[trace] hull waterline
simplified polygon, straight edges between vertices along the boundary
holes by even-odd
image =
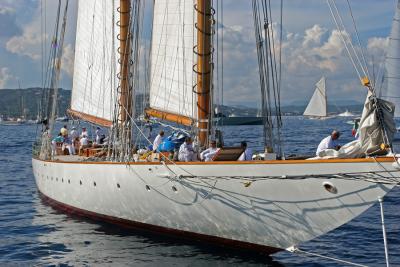
[[[343,162],[337,161],[314,163],[274,163],[268,164],[262,163],[242,164],[233,162],[229,164],[184,164],[168,165],[147,163],[137,164],[118,164],[103,162],[80,162],[44,161],[33,159],[33,168],[37,186],[43,197],[59,208],[82,215],[122,225],[223,244],[229,246],[254,249],[270,254],[312,239],[338,227],[362,213],[388,192],[395,185],[379,183],[372,181],[377,174],[389,177],[400,174],[391,167],[392,162],[354,161]],[[353,173],[351,178],[343,176],[330,176],[329,173]],[[335,189],[331,192],[326,188],[327,183]],[[393,170],[390,174],[384,171],[382,167]]]

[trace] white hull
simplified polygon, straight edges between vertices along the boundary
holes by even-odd
[[[338,160],[314,162],[310,161],[285,161],[270,163],[226,163],[162,165],[157,163],[127,164],[79,162],[52,162],[33,159],[33,170],[39,191],[47,197],[65,205],[92,213],[174,230],[254,244],[272,248],[284,249],[319,236],[351,220],[363,212],[393,188],[393,184],[378,184],[370,181],[349,179],[342,177],[326,177],[323,175],[337,173],[378,172],[385,177],[400,176],[387,159],[380,165],[373,161],[361,160]],[[337,188],[337,194],[328,192],[323,186],[323,182],[329,182]],[[382,166],[394,172],[390,174],[384,171]],[[250,179],[257,179],[249,185],[245,183]],[[308,175],[315,175],[310,178],[303,178]]]

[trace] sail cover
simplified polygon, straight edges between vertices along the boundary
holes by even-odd
[[[316,85],[316,88],[312,97],[306,109],[303,114],[303,115],[308,116],[314,116],[323,117],[327,116],[327,101],[326,94],[325,81],[325,77],[322,77]]]
[[[194,36],[194,22],[195,10],[193,1],[177,0],[155,0],[154,3],[153,27],[150,66],[150,97],[149,102],[150,108],[166,113],[170,113],[196,119],[197,109],[197,96],[193,92],[193,80],[194,74],[193,70],[195,53],[193,52],[196,41],[196,36]]]
[[[385,97],[395,104],[395,117],[400,117],[400,0],[398,0],[395,15],[393,20],[391,32],[389,40],[389,45],[386,58],[386,70],[387,74],[386,78],[387,82],[387,94]]]
[[[112,121],[113,117],[114,107],[118,82],[116,78],[119,71],[118,60],[118,48],[117,35],[119,31],[117,24],[119,17],[117,10],[119,6],[118,0],[99,0],[95,1],[79,1],[78,6],[78,14],[76,36],[75,55],[73,85],[71,104],[72,114],[92,122],[97,121],[93,119],[98,118],[100,122],[108,121]]]

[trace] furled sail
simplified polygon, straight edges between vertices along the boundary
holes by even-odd
[[[78,8],[78,13],[76,37],[74,71],[72,97],[71,98],[71,110],[68,111],[72,116],[80,118],[99,125],[110,126],[113,119],[114,107],[116,100],[116,93],[118,84],[117,75],[119,71],[118,56],[118,46],[117,37],[119,30],[117,23],[119,16],[117,9],[119,5],[119,0],[100,0],[96,1],[79,1]]]
[[[400,0],[398,0],[395,15],[393,20],[391,32],[389,41],[389,45],[386,58],[386,72],[387,88],[387,92],[385,97],[395,104],[395,117],[400,117]]]
[[[312,97],[306,109],[303,114],[305,116],[327,117],[327,98],[325,84],[325,77],[322,77],[316,85],[316,88]]]
[[[154,6],[153,25],[150,67],[150,90],[149,108],[146,113],[153,116],[183,124],[190,124],[196,119],[197,109],[197,96],[193,91],[194,64],[195,60],[194,47],[196,43],[196,37],[194,33],[194,24],[195,14],[194,1],[170,0],[154,0]]]

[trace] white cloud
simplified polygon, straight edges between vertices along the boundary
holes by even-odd
[[[71,77],[73,76],[74,66],[74,56],[75,54],[73,48],[71,44],[67,44],[69,45],[64,46],[63,54],[62,58],[61,69],[64,71]]]
[[[15,36],[10,39],[6,44],[6,48],[9,52],[20,55],[27,56],[34,60],[39,60],[41,57],[41,42],[45,39],[45,35],[41,35],[40,30],[40,26],[36,25],[36,22],[27,26],[23,30],[23,34],[19,36]]]
[[[4,88],[9,80],[13,79],[13,77],[10,73],[9,69],[6,67],[2,67],[4,68],[0,68],[0,89]]]

